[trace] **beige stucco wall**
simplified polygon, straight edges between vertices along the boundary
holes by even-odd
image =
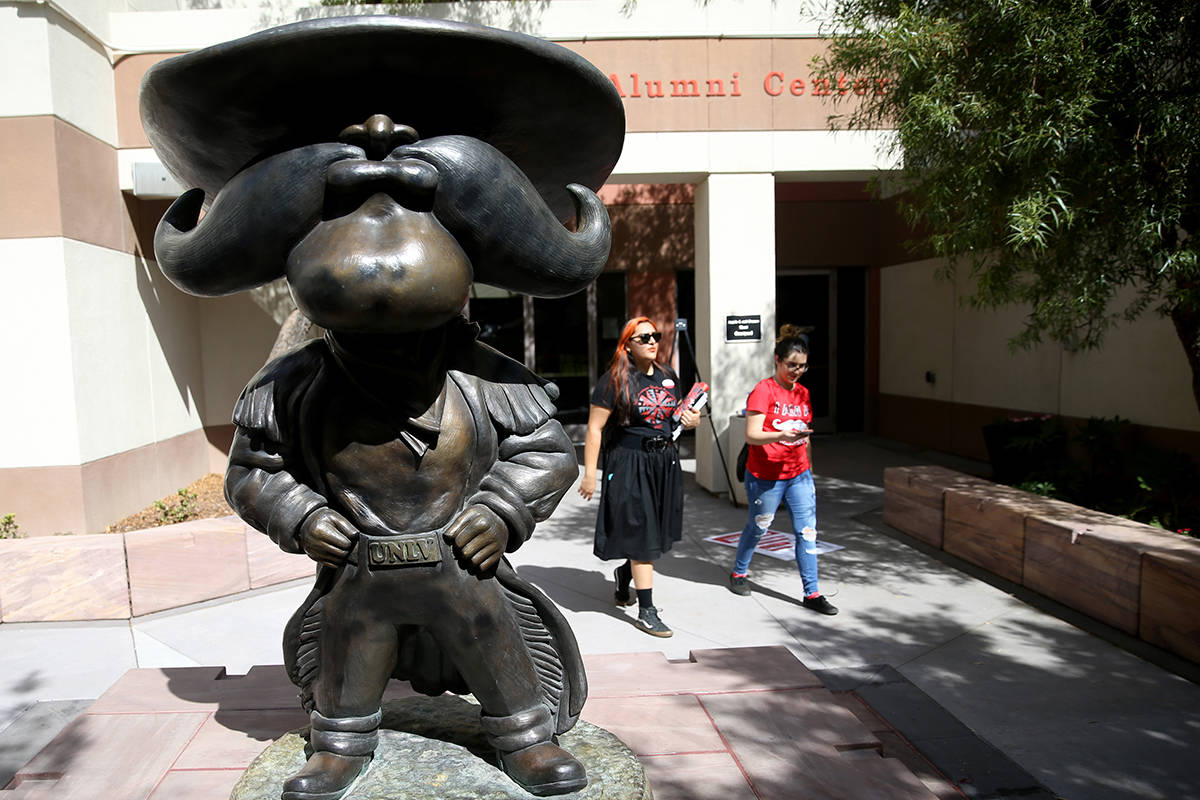
[[[113,101],[113,70],[106,54],[91,36],[81,36],[79,30],[43,5],[21,4],[0,8],[0,102],[0,117],[13,116],[53,115],[101,141],[111,144],[116,143],[116,110]]]
[[[880,392],[948,401],[953,399],[954,344],[954,286],[934,279],[938,262],[923,261],[883,269],[880,278]],[[925,381],[925,372],[935,372],[936,382],[932,384]]]
[[[71,365],[71,336],[68,321],[68,284],[64,264],[63,238],[0,239],[0,336],[4,341],[0,370],[5,388],[0,395],[0,467],[35,467],[79,463],[79,440],[75,410],[76,396]]]
[[[1090,415],[1109,416],[1116,414],[1140,423],[1200,432],[1200,414],[1192,395],[1190,370],[1171,321],[1151,311],[1134,323],[1123,325],[1109,333],[1102,351],[1066,353],[1063,358],[1062,413],[1080,416]]]
[[[939,261],[929,260],[888,267],[880,275],[880,391],[886,394],[1079,417],[1118,415],[1139,424],[1200,432],[1200,414],[1191,395],[1189,367],[1170,321],[1152,312],[1112,330],[1099,351],[1072,352],[1055,343],[1046,343],[1030,351],[1009,352],[1008,340],[1020,331],[1025,311],[1017,306],[993,311],[976,311],[962,302],[970,287],[970,277],[958,274],[952,281],[934,277]],[[925,382],[925,371],[936,372],[935,384]]]
[[[77,397],[76,417],[79,421],[80,461],[87,462],[166,439],[201,427],[199,406],[202,396],[199,347],[197,342],[195,300],[179,292],[164,279],[154,265],[127,254],[67,240],[68,306],[72,353],[71,366]]]

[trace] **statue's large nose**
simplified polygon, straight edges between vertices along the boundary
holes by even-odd
[[[326,186],[353,207],[374,194],[383,193],[390,196],[403,207],[416,211],[429,211],[432,207],[434,194],[438,183],[438,173],[434,166],[426,162],[411,158],[392,161],[353,160],[340,161],[330,166],[326,175]]]
[[[376,114],[369,117],[364,123],[348,126],[339,133],[339,141],[362,147],[370,159],[381,160],[397,146],[413,143],[419,138],[415,129],[407,125],[397,125],[385,114]]]
[[[380,193],[387,194],[403,207],[417,211],[431,210],[438,179],[436,168],[429,163],[411,158],[384,160],[395,148],[418,141],[416,129],[406,125],[396,125],[387,115],[375,114],[363,123],[349,126],[340,133],[339,141],[361,147],[369,160],[344,160],[331,165],[326,175],[326,183],[332,194],[327,196],[327,210],[335,214],[346,213],[371,196]]]

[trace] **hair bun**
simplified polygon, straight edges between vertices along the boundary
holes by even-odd
[[[793,324],[788,323],[781,326],[779,335],[776,340],[777,343],[781,342],[786,339],[799,338],[803,336],[803,331],[801,327]]]

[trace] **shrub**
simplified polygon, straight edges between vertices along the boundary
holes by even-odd
[[[985,441],[990,429],[992,438],[988,442],[995,480],[1028,491],[1188,535],[1200,534],[1200,466],[1186,453],[1161,448],[1134,440],[1129,420],[1121,418],[1088,418],[1070,437],[1059,419],[1047,415],[1003,420],[985,428]]]
[[[23,538],[24,534],[20,533],[20,528],[15,519],[15,514],[8,513],[0,517],[0,539],[10,539]]]
[[[179,498],[174,505],[169,505],[161,500],[154,501],[154,506],[159,512],[159,519],[162,524],[171,524],[183,522],[197,515],[197,511],[195,507],[195,501],[198,495],[194,492],[184,488],[177,491]]]

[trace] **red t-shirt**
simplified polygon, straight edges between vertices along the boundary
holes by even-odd
[[[758,412],[764,415],[763,430],[767,432],[783,430],[787,427],[809,426],[813,418],[808,389],[797,382],[791,391],[786,390],[771,377],[759,382],[750,394],[747,403],[747,413]],[[808,456],[807,438],[793,442],[782,442],[750,446],[747,461],[747,471],[758,478],[767,480],[790,479],[811,468]]]

